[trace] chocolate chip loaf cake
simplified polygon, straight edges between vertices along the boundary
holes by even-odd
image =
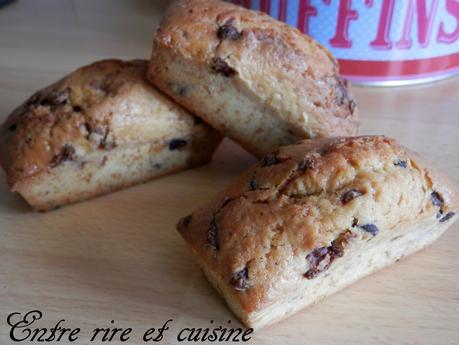
[[[417,157],[390,139],[379,136],[307,140],[294,145],[282,147],[251,168],[206,206],[181,220],[177,228],[194,253],[207,276],[237,316],[248,326],[257,328],[281,319],[341,289],[357,280],[433,243],[456,219],[459,208],[459,192],[447,178],[431,169]]]
[[[297,30],[264,14],[248,10],[222,1],[208,0],[181,0],[173,3],[168,10],[154,40],[154,47],[148,74],[149,80],[179,103],[192,111],[221,132],[233,139],[255,155],[261,156],[283,145],[307,138],[356,135],[357,130],[357,114],[355,102],[349,94],[346,81],[339,77],[337,62],[328,51],[312,39],[302,34]]]
[[[0,163],[6,173],[7,180],[12,190],[21,194],[35,210],[44,211],[136,184],[158,176],[208,162],[222,137],[198,118],[183,109],[153,87],[146,80],[147,61],[134,61],[104,60],[79,69],[53,85],[37,92],[12,113],[0,129]]]

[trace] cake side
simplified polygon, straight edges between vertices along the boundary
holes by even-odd
[[[184,0],[174,2],[167,12],[156,35],[148,75],[149,80],[177,101],[200,116],[214,127],[237,141],[253,153],[259,156],[277,148],[280,144],[295,143],[298,139],[356,134],[358,118],[354,100],[349,94],[346,82],[340,78],[337,62],[326,49],[298,31],[266,15],[220,1]]]
[[[419,158],[390,139],[376,136],[372,137],[338,138],[303,141],[296,145],[282,147],[253,167],[209,204],[181,220],[178,226],[180,233],[190,246],[207,273],[244,323],[258,327],[279,319],[340,289],[360,278],[422,248],[437,238],[457,218],[455,213],[459,208],[459,197],[456,188],[442,175],[427,167]]]
[[[242,309],[240,302],[234,294],[233,287],[216,272],[211,270],[198,256],[198,261],[207,278],[225,300],[228,306],[244,325],[251,328],[259,329],[273,323],[284,319],[309,306],[317,303],[329,296],[345,288],[362,278],[397,262],[406,257],[426,247],[438,239],[451,224],[445,222],[440,224],[432,219],[426,219],[409,226],[401,227],[395,230],[391,240],[373,242],[367,247],[347,247],[347,260],[343,262],[336,262],[321,279],[310,281],[304,280],[293,290],[281,297],[271,304],[263,308],[248,312]]]
[[[189,139],[189,146],[178,149],[171,150],[169,144],[148,143],[124,148],[116,148],[105,154],[97,152],[86,156],[84,161],[67,161],[56,167],[22,180],[15,184],[15,190],[37,211],[47,211],[109,193],[142,183],[170,174],[207,163],[211,158],[213,152],[207,148],[197,151],[195,146],[214,146],[215,142],[210,141],[207,137],[196,135]]]

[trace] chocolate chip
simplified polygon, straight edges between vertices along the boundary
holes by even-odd
[[[403,168],[407,168],[407,164],[408,165],[406,160],[398,160],[400,159],[393,161],[394,166],[395,166]]]
[[[212,248],[217,251],[219,250],[218,235],[218,226],[215,220],[216,219],[212,219],[208,230],[207,233],[207,244]]]
[[[192,218],[192,214],[188,215],[182,219],[182,223],[185,228],[187,228],[191,222]]]
[[[73,146],[67,144],[61,149],[60,153],[54,156],[51,162],[51,167],[56,167],[62,163],[66,161],[72,161],[76,159],[76,155],[75,154],[76,152]]]
[[[352,227],[354,227],[358,225],[358,219],[354,217],[353,218],[352,223]]]
[[[442,223],[447,221],[451,219],[455,214],[455,212],[448,212],[444,217],[440,219],[441,224]]]
[[[258,190],[259,189],[259,185],[258,181],[256,177],[253,177],[251,181],[250,182],[250,186],[252,191]]]
[[[341,198],[341,201],[343,205],[347,204],[354,199],[363,195],[364,193],[365,192],[355,189],[350,189],[350,190],[343,194]]]
[[[308,261],[310,266],[308,271],[303,276],[308,279],[313,279],[320,273],[324,271],[329,268],[329,267],[335,259],[344,255],[344,250],[349,240],[353,236],[350,231],[346,231],[338,236],[338,238],[333,241],[329,247],[323,247],[315,249],[311,253],[306,256],[306,260]]]
[[[242,34],[233,26],[229,24],[226,24],[218,28],[217,35],[217,37],[221,40],[230,40],[234,41],[239,40],[242,36]]]
[[[324,256],[328,255],[329,251],[328,247],[320,247],[322,248],[318,248],[312,251],[306,258],[312,267],[317,267]]]
[[[316,168],[316,159],[313,157],[310,157],[306,158],[299,164],[298,169],[303,172],[307,170],[315,170]]]
[[[248,269],[246,266],[245,268],[237,272],[233,273],[232,277],[231,278],[230,283],[236,290],[243,291],[249,288],[250,288],[248,273]]]
[[[181,85],[173,84],[172,88],[173,88],[174,93],[182,97],[186,95],[188,91],[188,87],[184,85]]]
[[[17,124],[13,124],[9,126],[8,129],[9,132],[15,132],[17,128]]]
[[[217,57],[212,59],[211,68],[214,72],[221,74],[226,77],[233,77],[236,73],[236,71],[227,64],[227,62],[220,58]]]
[[[83,108],[82,107],[78,105],[74,105],[73,107],[73,111],[76,112],[82,112],[83,110]]]
[[[60,91],[54,92],[50,94],[41,101],[40,104],[45,106],[49,105],[50,106],[55,106],[60,105],[66,103],[69,97],[70,93],[70,89],[66,87],[66,89]]]
[[[313,102],[314,106],[321,108],[319,107],[323,107],[323,104],[322,103],[318,101],[315,101]]]
[[[261,162],[261,167],[268,167],[270,166],[279,164],[280,162],[275,154],[271,153],[264,157]]]
[[[440,207],[443,206],[444,202],[443,198],[438,192],[434,191],[431,194],[431,200],[433,205],[436,206]]]
[[[379,233],[379,230],[377,226],[373,224],[368,224],[360,226],[363,230],[375,236]]]
[[[304,274],[304,278],[311,279],[315,277],[320,273],[327,269],[331,263],[331,258],[328,247],[322,247],[312,251],[311,253],[306,256],[306,260],[310,263],[310,269]]]
[[[179,150],[188,144],[188,141],[184,139],[174,139],[169,142],[169,150],[173,151],[175,150]]]
[[[203,123],[203,121],[200,117],[194,116],[194,123],[195,125],[199,125]]]
[[[353,235],[350,231],[346,231],[338,236],[338,238],[334,240],[329,248],[329,250],[332,254],[334,258],[338,257],[342,257],[344,254],[344,250],[349,240]]]

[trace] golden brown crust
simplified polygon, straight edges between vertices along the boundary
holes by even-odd
[[[388,238],[393,230],[432,218],[438,223],[453,222],[459,209],[459,193],[446,177],[429,168],[414,155],[390,139],[380,136],[361,137],[306,140],[295,145],[285,146],[267,156],[251,168],[207,205],[180,221],[177,228],[199,258],[200,262],[221,281],[225,282],[227,289],[243,311],[248,314],[258,311],[278,300],[296,288],[306,279],[313,279],[324,271],[344,254],[348,242],[369,240],[374,236]]]
[[[169,78],[179,78],[181,73],[174,74],[172,62],[176,58],[182,64],[191,64],[198,69],[203,68],[210,74],[223,75],[237,89],[259,103],[259,112],[271,110],[282,121],[290,125],[283,136],[301,138],[355,135],[357,131],[357,113],[353,99],[349,96],[346,82],[339,77],[337,62],[327,50],[310,38],[302,34],[297,30],[273,19],[265,14],[248,10],[222,1],[182,0],[172,4],[166,14],[155,38],[153,54],[149,70],[149,79],[177,101],[195,112],[216,128],[233,137],[244,146],[256,154],[265,151],[261,148],[251,147],[250,138],[239,138],[237,134],[233,135],[228,120],[222,119],[219,113],[215,114],[206,111],[201,98],[212,99],[225,97],[232,98],[225,90],[213,90],[210,85],[206,93],[193,94],[194,82],[199,83],[199,78],[195,80],[173,80]],[[274,130],[266,127],[257,130]],[[216,109],[224,113],[226,109]]]
[[[162,145],[162,140],[183,133],[191,136],[193,132],[213,133],[212,129],[203,123],[197,123],[196,118],[155,89],[146,80],[147,61],[141,60],[125,61],[115,60],[103,60],[81,68],[75,71],[56,83],[37,92],[11,114],[0,129],[0,163],[6,172],[8,182],[13,190],[21,181],[49,170],[64,162],[82,159],[95,152],[109,152],[116,148],[127,148],[156,141]],[[212,145],[219,141],[212,133],[216,140]]]

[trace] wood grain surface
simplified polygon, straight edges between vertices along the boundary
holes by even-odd
[[[36,322],[39,327],[51,327],[60,319],[66,319],[65,326],[82,328],[78,344],[88,344],[92,328],[115,326],[133,328],[131,339],[124,344],[143,344],[142,332],[151,327],[161,327],[166,320],[173,319],[163,343],[176,343],[177,332],[185,327],[206,327],[214,325],[240,325],[205,279],[174,227],[178,218],[206,201],[255,160],[231,141],[225,140],[211,164],[104,197],[46,214],[34,214],[21,199],[8,191],[4,178],[0,176],[0,344],[11,344],[6,318],[9,313],[40,309],[44,318]],[[459,344],[459,224],[455,224],[439,241],[429,248],[357,283],[323,302],[303,311],[284,321],[255,333],[249,344]],[[35,90],[52,82],[79,66],[104,58],[149,58],[154,30],[168,1],[108,1],[20,0],[0,10],[0,120]],[[354,88],[362,116],[362,133],[383,134],[393,137],[426,157],[459,184],[459,77],[434,84],[404,88]]]

